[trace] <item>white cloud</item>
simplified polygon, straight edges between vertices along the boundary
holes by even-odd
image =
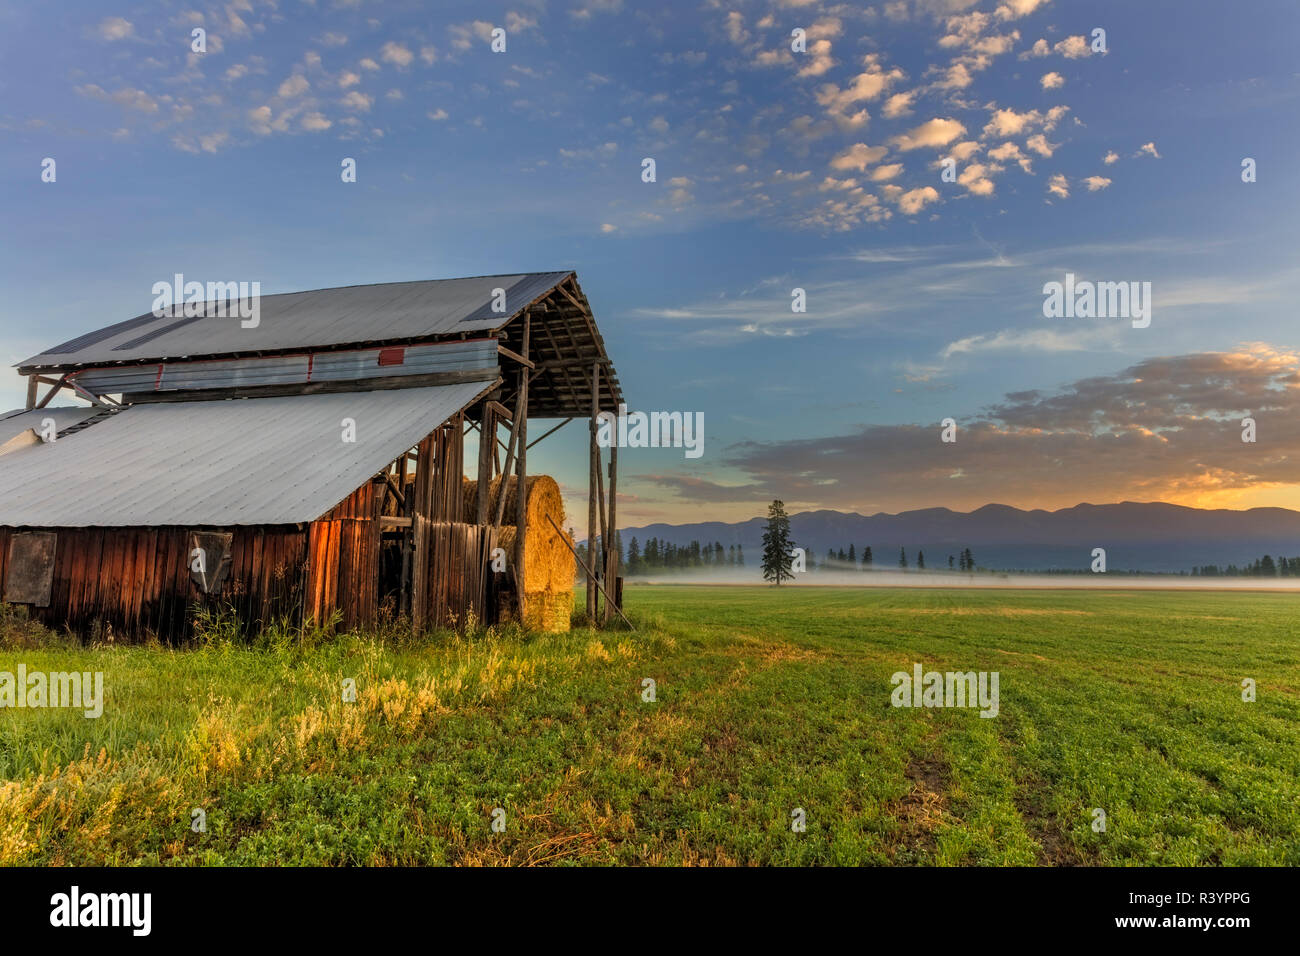
[[[1111,165],[1118,161],[1120,157],[1115,151],[1112,150],[1107,152],[1103,158],[1103,162],[1107,165]]]
[[[1075,35],[1058,42],[1052,49],[1069,59],[1083,58],[1091,55],[1091,49],[1085,37],[1081,35]]]
[[[97,29],[101,38],[109,42],[125,39],[133,35],[134,27],[131,22],[121,17],[109,17],[100,22]]]
[[[1111,179],[1096,175],[1085,177],[1082,181],[1087,187],[1089,191],[1094,192],[1104,189],[1113,183]]]
[[[1045,5],[1050,0],[1005,0],[996,10],[996,15],[1003,20],[1011,20],[1020,18],[1032,13],[1041,6]]]
[[[299,95],[306,91],[309,87],[309,83],[305,77],[301,74],[294,74],[282,82],[278,89],[278,95],[282,98],[291,98]]]
[[[1139,148],[1138,152],[1134,155],[1139,157],[1145,155],[1159,159],[1161,157],[1153,141],[1149,142]]]
[[[1044,158],[1051,158],[1057,146],[1048,142],[1045,135],[1040,132],[1029,137],[1026,141],[1026,147]]]
[[[939,200],[939,194],[933,187],[927,186],[902,193],[898,198],[898,204],[900,211],[907,215],[914,215],[920,212],[926,205]]]
[[[978,163],[973,163],[965,166],[957,180],[958,184],[963,186],[974,195],[985,196],[992,195],[996,186],[988,174],[998,171],[1000,167]]]
[[[1063,199],[1069,197],[1069,186],[1067,178],[1062,174],[1054,174],[1049,181],[1048,188],[1049,193]]]
[[[1052,71],[1046,74],[1041,77],[1040,82],[1041,87],[1045,90],[1051,90],[1060,88],[1065,85],[1065,79],[1060,73]]]
[[[1032,159],[1024,154],[1016,143],[1008,141],[999,147],[989,150],[988,156],[993,159],[1005,162],[1005,161],[1015,160],[1024,172],[1032,174]]]
[[[406,46],[390,41],[383,45],[380,52],[380,58],[385,62],[391,63],[400,69],[404,69],[410,65],[414,57],[413,53]]]
[[[371,108],[374,98],[355,90],[350,92],[340,100],[341,105],[348,109],[356,111],[367,111]]]
[[[313,112],[305,114],[301,121],[301,125],[304,130],[311,131],[322,131],[328,129],[332,126],[332,122],[319,112]]]
[[[868,166],[874,164],[888,153],[888,149],[882,146],[872,147],[862,143],[857,143],[832,158],[829,164],[833,169],[844,171],[852,169],[865,172]]]
[[[877,98],[893,83],[904,78],[904,72],[896,67],[887,71],[880,65],[878,55],[872,54],[864,58],[865,70],[853,78],[849,86],[842,89],[831,82],[820,87],[816,95],[818,103],[826,109],[828,115],[847,128],[855,128],[864,124],[869,118],[869,113],[864,109],[853,111],[857,105]]]
[[[950,118],[935,118],[916,127],[907,133],[895,137],[892,141],[900,150],[905,151],[926,147],[942,147],[966,133],[966,127],[958,121]]]
[[[896,93],[889,97],[886,101],[882,111],[886,118],[897,118],[911,114],[913,104],[918,94],[917,90]]]
[[[1023,60],[1031,58],[1041,58],[1050,55],[1051,49],[1049,45],[1045,39],[1039,38],[1031,47],[1031,48],[1020,55],[1019,59]]]

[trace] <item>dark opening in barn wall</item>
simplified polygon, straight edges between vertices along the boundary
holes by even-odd
[[[52,532],[15,533],[10,540],[4,600],[9,603],[29,604],[38,607],[47,607],[50,603],[54,571],[57,534]]]
[[[202,593],[212,595],[219,594],[231,567],[231,553],[233,537],[232,533],[191,532],[189,538],[190,571],[191,577]]]

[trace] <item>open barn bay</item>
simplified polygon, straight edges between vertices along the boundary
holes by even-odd
[[[73,709],[0,708],[0,864],[455,864],[1300,865],[1300,605],[1291,593],[629,587],[627,609],[638,630],[526,635],[513,629],[412,639],[397,630],[338,636],[291,629],[269,631],[251,645],[219,619],[201,625],[199,647],[79,647],[8,614],[4,619],[0,670],[103,672],[103,715],[92,719]],[[976,707],[893,707],[891,675],[923,671],[998,673],[998,716],[983,718]],[[1242,699],[1245,679],[1255,681],[1255,700]]]

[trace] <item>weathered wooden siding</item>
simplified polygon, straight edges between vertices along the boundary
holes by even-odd
[[[494,596],[491,591],[494,576],[490,568],[491,550],[495,547],[496,535],[492,527],[456,522],[429,521],[421,516],[415,516],[416,550],[427,553],[427,585],[416,608],[419,618],[428,627],[463,628],[471,616],[481,623],[496,623]]]
[[[365,483],[325,515],[307,525],[197,529],[180,527],[43,529],[0,528],[0,595],[6,580],[10,536],[24,530],[53,530],[57,535],[50,605],[31,612],[52,627],[65,627],[84,635],[111,631],[115,638],[132,639],[152,633],[168,640],[189,637],[194,607],[230,608],[250,632],[276,620],[326,622],[337,610],[344,628],[366,627],[378,619],[381,580],[382,529],[380,519],[390,492],[382,475]],[[463,625],[471,613],[489,624],[494,617],[489,562],[495,536],[490,528],[465,523],[462,485],[464,415],[458,414],[419,443],[416,479],[407,485],[399,472],[393,483],[405,489],[413,545],[409,612],[416,627]],[[190,533],[201,530],[231,533],[230,571],[217,595],[203,595],[189,571]]]
[[[377,614],[380,567],[381,531],[379,521],[387,486],[382,479],[368,482],[320,519],[311,523],[308,534],[308,555],[305,594],[305,610],[308,621],[327,622],[336,609],[342,614],[341,625],[347,629],[374,623]]]
[[[48,608],[31,608],[31,613],[52,628],[66,628],[82,635],[98,633],[128,640],[152,633],[168,641],[189,636],[192,609],[196,606],[229,607],[250,630],[280,617],[299,619],[307,531],[295,525],[232,529],[231,570],[218,595],[203,595],[189,573],[189,527],[43,529],[57,534],[53,584]],[[0,595],[8,574],[9,539],[19,529],[0,528]]]

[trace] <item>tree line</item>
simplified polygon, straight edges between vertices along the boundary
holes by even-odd
[[[1263,577],[1300,577],[1300,557],[1280,557],[1275,560],[1269,555],[1265,555],[1250,564],[1243,566],[1232,564],[1222,567],[1215,565],[1207,565],[1194,567],[1191,572],[1191,576],[1214,577],[1248,576]]]
[[[706,568],[736,568],[745,566],[743,547],[737,544],[725,547],[718,541],[701,543],[698,539],[681,546],[652,536],[642,544],[633,536],[624,551],[620,535],[616,535],[614,541],[619,553],[620,573],[627,576],[646,574],[669,570],[682,570]],[[581,557],[586,558],[586,547],[580,543],[577,549]],[[600,548],[600,538],[595,547]]]

